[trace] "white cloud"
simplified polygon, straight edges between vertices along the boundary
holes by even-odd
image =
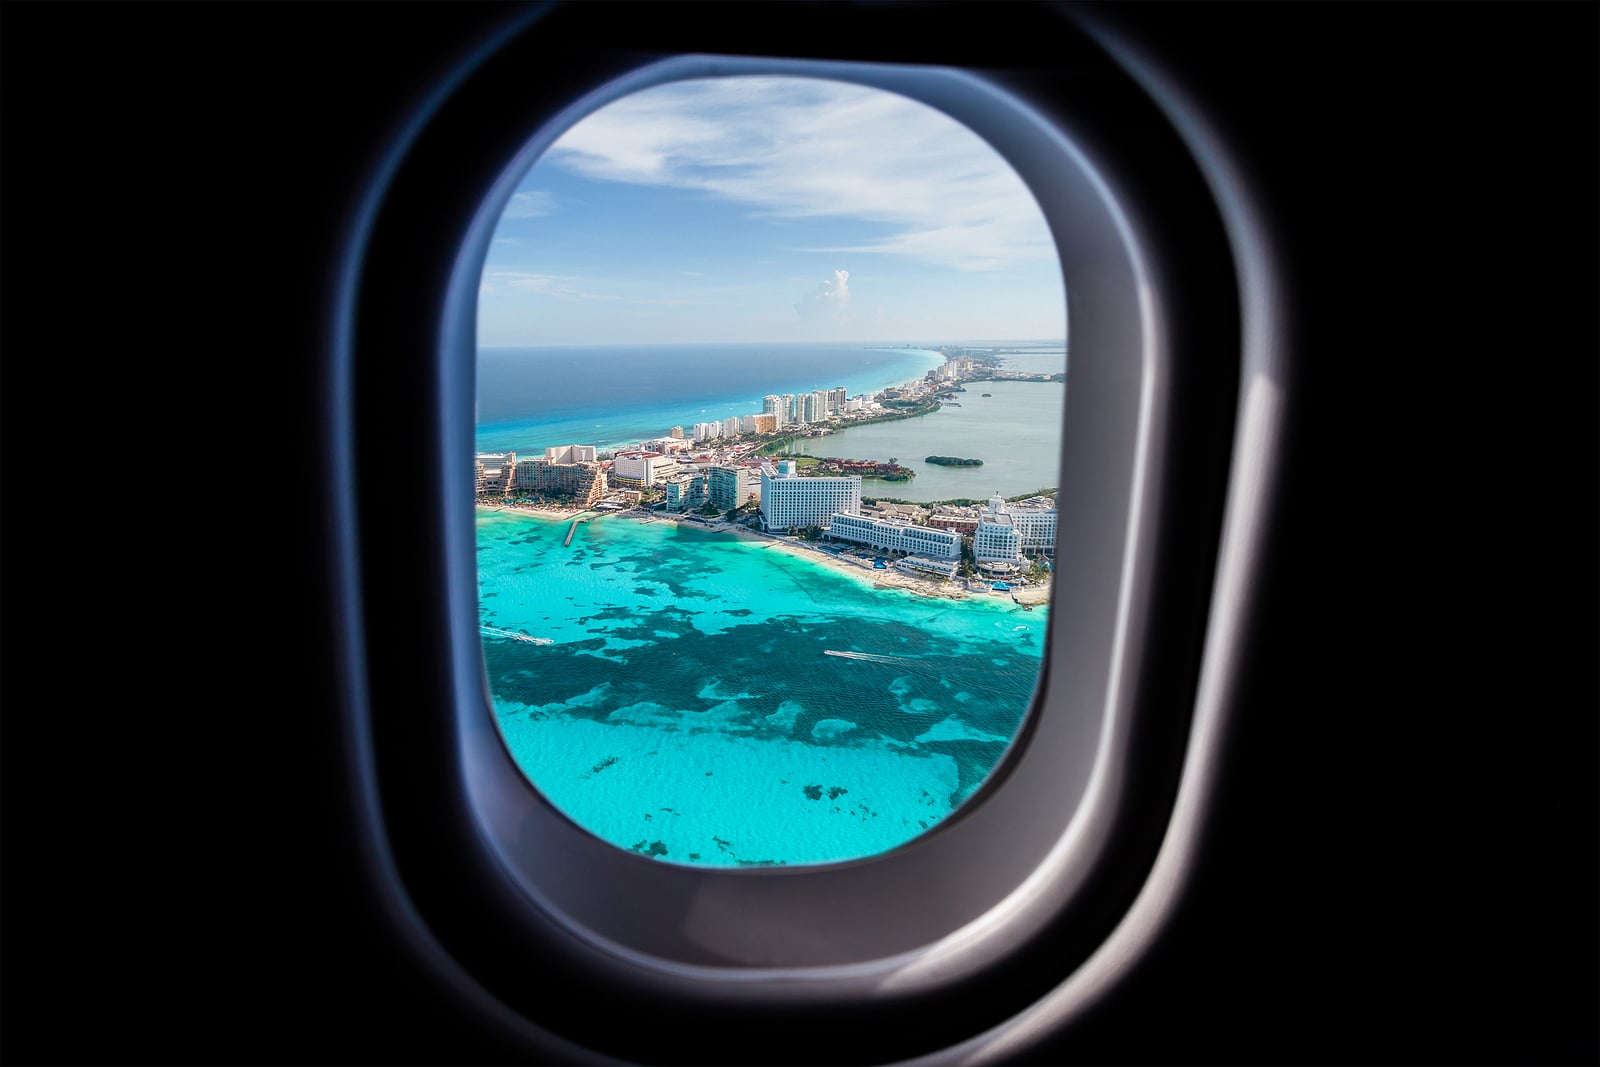
[[[704,304],[704,300],[670,297],[644,296],[625,293],[598,291],[590,280],[575,277],[497,269],[489,269],[483,273],[479,290],[480,299],[508,294],[535,294],[563,300],[610,301],[640,305],[685,306]]]
[[[837,268],[832,275],[804,297],[794,308],[805,318],[821,316],[837,319],[848,310],[850,298],[848,285],[849,271]]]
[[[592,178],[694,189],[746,205],[757,214],[779,218],[838,218],[879,224],[888,234],[869,242],[825,251],[896,255],[966,271],[988,270],[1051,258],[1055,249],[1037,205],[1013,170],[978,135],[926,105],[883,91],[819,79],[751,77],[680,82],[628,96],[586,117],[554,143],[545,160]]]
[[[541,217],[551,214],[556,208],[554,197],[548,191],[528,190],[514,194],[503,212],[503,217],[510,219],[523,219]]]

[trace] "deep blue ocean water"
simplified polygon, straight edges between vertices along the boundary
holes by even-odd
[[[485,348],[479,354],[477,400],[477,445],[478,451],[531,453],[566,444],[595,445],[602,449],[663,436],[676,424],[688,431],[693,424],[761,412],[763,396],[846,387],[850,396],[875,392],[920,377],[943,364],[943,357],[930,349],[874,347],[857,344],[710,344],[690,345]]]
[[[1027,612],[1002,595],[976,595],[962,602],[873,586],[872,579],[732,536],[660,519],[602,515],[580,525],[567,547],[568,522],[525,513],[478,509],[479,612],[484,626],[547,640],[534,644],[485,635],[485,665],[500,732],[517,764],[556,807],[601,839],[665,862],[723,866],[822,863],[860,858],[902,845],[947,817],[984,781],[1014,738],[1037,683],[1049,615],[1043,606]],[[499,421],[481,428],[479,450],[498,450],[495,434],[516,435],[518,452],[563,443],[615,443],[567,431],[586,418],[629,429],[618,440],[658,436],[664,411],[715,405],[714,394],[698,400],[667,369],[702,349],[667,352],[620,351],[610,365],[596,349],[547,359],[542,379],[507,351],[499,368],[490,352],[480,382],[480,413],[495,412]],[[847,363],[873,351],[882,364],[817,380],[861,393],[917,377],[941,360],[929,352],[827,346]],[[762,394],[811,388],[793,378],[744,377],[755,346],[708,346],[728,350],[711,362],[758,401]],[[609,392],[607,408],[587,408],[571,377],[611,380],[607,371],[633,383]],[[662,394],[638,383],[660,370]]]

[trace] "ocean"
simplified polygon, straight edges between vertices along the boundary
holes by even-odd
[[[601,839],[664,862],[719,866],[816,864],[861,858],[903,845],[950,815],[984,781],[1014,738],[1037,684],[1049,616],[1048,607],[1025,610],[1000,593],[959,601],[879,588],[818,561],[767,548],[767,543],[659,519],[600,515],[578,526],[570,546],[562,545],[571,523],[528,513],[479,509],[477,517],[479,589],[485,663],[500,733],[518,766],[557,808]],[[515,434],[519,452],[558,443],[606,444],[604,439],[560,436],[600,411],[625,441],[661,435],[658,414],[740,395],[734,388],[696,400],[676,378],[667,398],[641,391],[600,408],[548,378],[519,415],[508,397],[531,380],[524,367],[507,374],[488,359],[480,375],[480,408],[497,414],[480,428],[480,451]],[[873,374],[899,375],[887,383],[855,385],[838,363],[825,382],[867,392],[919,376],[929,368],[926,350],[856,349],[878,353],[882,366],[854,372],[859,384]],[[614,381],[598,352],[586,350],[568,374]],[[755,397],[804,388],[790,378],[769,387],[735,381]],[[627,350],[610,369],[649,367],[640,350]],[[496,636],[495,631],[527,634],[539,645]]]
[[[921,377],[944,363],[942,355],[932,349],[877,347],[854,344],[713,344],[705,345],[599,346],[482,349],[479,353],[477,399],[477,450],[530,454],[566,444],[597,445],[601,450],[665,436],[670,428],[762,412],[762,397],[844,387],[850,396],[875,392]]]

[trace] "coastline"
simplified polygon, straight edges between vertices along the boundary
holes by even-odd
[[[733,409],[753,407],[759,411],[762,391],[801,391],[775,374],[775,382],[753,388],[748,398],[674,401],[652,406],[648,416],[621,418],[615,415],[588,417],[567,416],[554,418],[550,412],[531,421],[492,415],[475,429],[475,451],[540,453],[544,445],[527,443],[541,439],[558,441],[584,440],[605,452],[665,433],[665,427],[702,420],[708,413],[720,418],[737,412]],[[915,354],[925,357],[923,369],[904,367],[865,372],[858,368],[842,376],[845,380],[835,382],[856,395],[876,395],[890,389],[905,389],[925,380],[927,374],[948,363],[951,357],[937,348],[917,346],[870,345],[822,342],[824,348],[852,347],[860,352],[892,353],[899,358]],[[620,349],[632,352],[647,349],[690,352],[729,346],[681,345],[597,346],[601,349]],[[494,346],[480,350],[479,374],[484,373],[483,352],[515,351],[519,349]],[[533,350],[551,347],[553,351],[578,350],[589,346],[534,346]],[[767,348],[772,346],[744,345],[748,348]],[[802,349],[819,347],[801,344]],[[660,428],[649,429],[648,422]]]
[[[776,551],[815,562],[873,588],[898,590],[933,598],[957,600],[1006,598],[1008,594],[993,592],[989,580],[975,580],[970,590],[960,578],[944,580],[933,576],[916,575],[892,568],[875,569],[869,560],[839,555],[807,544],[753,530],[738,524],[692,522],[697,527],[734,536],[745,541],[762,543],[767,551]],[[477,504],[479,510],[489,512],[510,512],[558,522],[569,522],[586,514],[590,520],[603,517],[642,522],[685,522],[681,515],[662,512],[641,512],[636,509],[608,512],[547,506],[489,505]],[[1050,599],[1051,582],[1014,589],[1016,603],[1030,607],[1047,605]]]

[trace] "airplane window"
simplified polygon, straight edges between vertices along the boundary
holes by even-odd
[[[784,866],[855,860],[896,848],[936,826],[972,798],[1007,753],[1036,694],[1049,628],[1067,356],[1065,292],[1059,254],[1039,205],[1014,169],[974,131],[925,103],[874,87],[821,78],[766,75],[684,79],[644,89],[597,108],[563,131],[518,181],[496,224],[479,283],[474,491],[479,619],[484,668],[498,730],[521,772],[568,818],[614,846],[669,863],[721,867]]]
[[[575,5],[547,15],[589,28],[565,38],[534,13],[441,88],[381,172],[341,294],[359,443],[350,470],[384,469],[398,447],[428,504],[411,524],[386,523],[380,484],[360,484],[362,641],[384,648],[390,670],[364,675],[350,722],[375,851],[408,894],[390,902],[427,952],[441,952],[523,1019],[554,1020],[563,1038],[637,1059],[684,1058],[682,1020],[727,1003],[753,1033],[780,1027],[797,1062],[826,1062],[866,1011],[929,1052],[997,1026],[1103,944],[1152,871],[1183,771],[1240,370],[1234,266],[1211,193],[1169,125],[1103,52],[1069,32],[1071,76],[747,53],[645,53],[589,43],[573,58],[559,42],[607,39],[601,7]],[[585,1021],[596,996],[639,1023],[626,1034]],[[420,632],[405,620],[436,611],[449,626]],[[413,433],[384,435],[403,414]]]

